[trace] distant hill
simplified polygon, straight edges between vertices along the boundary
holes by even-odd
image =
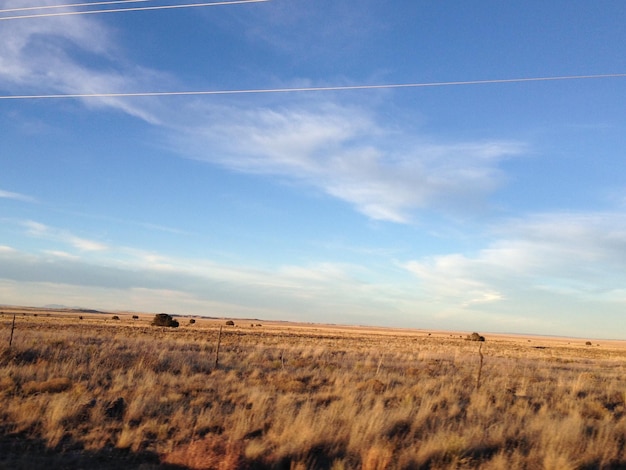
[[[48,309],[68,311],[75,311],[83,313],[109,313],[93,309],[89,309],[81,307],[76,306],[70,307],[65,305],[59,304],[47,304],[41,308]]]

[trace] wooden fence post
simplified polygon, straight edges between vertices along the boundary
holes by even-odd
[[[12,323],[10,338],[9,343],[9,348],[11,348],[14,334],[15,322],[16,318],[16,314],[14,312]]]
[[[219,361],[219,354],[221,339],[222,330],[222,326],[220,326],[218,337],[217,345],[215,357],[215,369],[219,368],[218,367]]]

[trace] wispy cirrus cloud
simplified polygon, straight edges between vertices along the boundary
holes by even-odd
[[[233,107],[191,108],[195,123],[176,129],[174,138],[182,154],[241,172],[268,175],[311,186],[352,205],[360,212],[373,219],[404,223],[411,221],[414,212],[422,209],[465,210],[478,205],[502,183],[504,176],[498,165],[505,158],[521,154],[526,146],[520,142],[490,141],[452,143],[422,142],[397,129],[388,129],[378,121],[374,113],[364,108],[328,102],[311,106],[243,109]]]
[[[13,192],[8,191],[0,189],[0,198],[11,199],[12,199],[24,202],[36,202],[36,199],[33,197],[19,193]]]
[[[70,259],[75,260],[79,259],[79,256],[74,254],[59,250],[43,250],[43,253],[50,255],[57,258]]]
[[[38,238],[42,238],[70,245],[76,249],[85,252],[95,252],[104,251],[110,248],[105,244],[97,241],[79,237],[66,230],[56,228],[34,221],[26,221],[21,224],[27,229],[26,233],[30,236]]]
[[[116,42],[115,35],[97,19],[80,16],[66,16],[37,21],[17,21],[5,22],[0,30],[0,88],[17,94],[26,93],[44,94],[53,93],[79,94],[84,93],[125,92],[152,88],[155,83],[167,83],[170,79],[167,74],[124,62],[121,48]],[[85,106],[114,108],[154,124],[158,121],[146,104],[140,105],[124,99],[103,97],[83,100]],[[20,2],[5,3],[6,8],[22,6]],[[50,0],[41,0],[40,5],[55,4]],[[85,56],[92,58],[90,66]]]
[[[271,8],[238,12],[234,17],[248,37],[256,43],[265,42],[274,49],[292,55],[295,61],[311,60],[311,57],[323,57],[325,63],[330,63],[350,57],[365,49],[376,32],[393,26],[381,20],[383,15],[377,14],[377,9],[382,7],[375,1],[365,0],[360,3],[361,8],[355,9],[350,3],[330,2],[321,9],[308,8],[297,2],[275,2]],[[301,54],[304,48],[307,52],[306,58]]]

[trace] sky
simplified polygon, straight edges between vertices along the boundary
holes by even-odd
[[[479,1],[273,0],[203,7],[1,20],[10,15],[71,11],[63,8],[0,14],[0,304],[38,306],[54,304],[96,309],[414,328],[626,339],[626,76],[616,77],[396,88],[349,89],[361,85],[422,84],[626,73],[626,5],[621,1]],[[227,94],[6,99],[11,96],[312,88],[349,87],[335,90]],[[62,4],[60,0],[4,0],[1,9]],[[173,5],[159,0],[96,9]]]

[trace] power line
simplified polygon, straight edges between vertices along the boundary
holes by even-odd
[[[76,11],[52,13],[47,13],[23,15],[0,17],[0,21],[5,20],[30,19],[35,18],[81,15],[94,14],[114,13],[132,11],[138,11],[159,10],[184,8],[205,7],[252,3],[266,2],[271,0],[233,0],[231,1],[226,1],[207,3],[197,3],[170,5],[166,5],[146,7],[122,8],[112,9]]]
[[[67,8],[74,7],[95,6],[115,4],[147,2],[152,0],[111,0],[113,1],[92,2],[82,3],[78,3],[59,5],[54,5],[36,6],[16,8],[6,9],[0,9],[0,13],[5,13],[23,11],[27,11],[48,9]]]
[[[481,80],[438,82],[411,83],[397,84],[359,85],[312,87],[253,89],[225,90],[170,91],[105,93],[48,94],[44,95],[0,95],[0,100],[52,99],[118,98],[125,97],[153,97],[176,96],[225,95],[248,94],[281,93],[334,91],[363,90],[412,88],[494,84],[573,80],[619,78],[626,78],[626,73],[618,73],[614,74],[581,75],[563,76],[539,77]]]

